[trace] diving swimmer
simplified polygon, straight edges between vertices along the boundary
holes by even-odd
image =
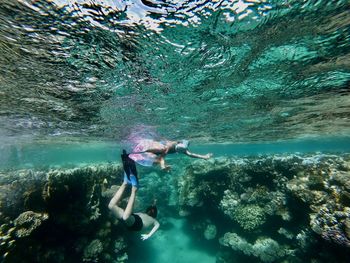
[[[156,218],[158,212],[155,203],[151,206],[147,208],[145,213],[133,213],[133,208],[136,197],[136,193],[138,189],[138,182],[136,166],[134,161],[128,157],[128,154],[123,149],[122,160],[124,172],[124,179],[123,183],[109,203],[108,207],[117,218],[124,221],[127,228],[131,231],[142,231],[152,227],[151,231],[149,233],[141,235],[141,239],[145,240],[151,237],[158,229],[160,225]],[[125,210],[121,208],[118,204],[121,199],[126,188],[129,183],[132,186],[131,193]]]

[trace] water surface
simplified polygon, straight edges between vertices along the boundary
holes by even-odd
[[[8,0],[0,5],[0,141],[37,139],[46,141],[64,137],[69,140],[84,139],[120,140],[139,127],[154,131],[168,138],[189,138],[204,142],[257,142],[314,137],[349,136],[350,29],[349,1],[345,0],[271,1],[199,1],[156,1],[150,0],[120,1],[58,0],[50,1]]]

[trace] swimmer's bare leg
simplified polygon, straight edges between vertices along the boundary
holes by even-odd
[[[132,187],[131,194],[129,198],[128,203],[122,216],[123,220],[127,220],[130,216],[133,210],[133,207],[135,202],[137,187],[133,186]]]
[[[165,160],[163,156],[160,156],[157,161],[159,164],[162,170],[169,171],[171,167],[168,165],[166,165]]]
[[[117,218],[119,219],[123,218],[124,210],[118,206],[118,203],[121,199],[127,185],[126,183],[123,183],[119,188],[115,195],[114,196],[111,200],[108,206],[108,207]]]

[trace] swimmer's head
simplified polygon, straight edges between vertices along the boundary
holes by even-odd
[[[158,211],[156,206],[154,205],[150,206],[146,209],[146,214],[147,214],[152,217],[155,218],[157,217]]]
[[[180,141],[179,141],[175,147],[176,152],[183,153],[184,153],[188,150],[189,142],[188,140],[182,140]]]

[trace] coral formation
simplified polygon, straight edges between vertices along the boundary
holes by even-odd
[[[126,245],[125,241],[123,237],[119,237],[115,240],[114,245],[114,252],[117,253],[124,250],[125,248],[126,250]]]
[[[239,197],[234,195],[230,190],[226,190],[223,198],[220,203],[220,206],[224,213],[239,224],[243,229],[248,230],[253,230],[259,227],[265,222],[266,218],[264,210],[260,206],[253,204],[245,205],[241,204]]]
[[[114,262],[117,257],[125,258],[126,241],[121,238],[124,230],[120,226],[110,223],[116,220],[110,215],[107,205],[109,200],[104,193],[112,186],[105,181],[111,182],[118,176],[122,174],[120,165],[99,165],[70,169],[53,169],[45,171],[23,170],[4,173],[0,175],[0,184],[3,191],[0,196],[1,212],[0,218],[1,230],[0,252],[4,257],[4,263],[23,262]]]
[[[86,262],[98,262],[99,260],[100,255],[101,255],[103,250],[103,246],[101,241],[97,239],[95,239],[91,241],[88,246],[86,246],[83,252],[83,261]]]
[[[233,158],[220,158],[209,161],[198,160],[187,166],[183,175],[179,179],[179,195],[180,211],[186,211],[187,219],[196,221],[200,214],[218,227],[217,232],[222,233],[225,238],[220,239],[222,244],[234,250],[230,252],[220,253],[220,261],[229,262],[230,254],[240,250],[246,256],[258,258],[262,261],[269,262],[286,258],[296,261],[308,256],[310,248],[316,251],[323,246],[333,244],[332,249],[318,253],[315,260],[326,261],[332,257],[332,253],[336,253],[339,261],[344,263],[349,255],[350,213],[350,156],[346,154],[341,156],[320,154],[308,155],[294,155],[285,155]],[[340,253],[336,252],[338,248],[346,248]],[[253,237],[256,243],[249,242]],[[231,232],[240,233],[239,237]]]
[[[128,232],[124,225],[113,216],[108,208],[108,203],[117,190],[122,180],[122,167],[117,164],[100,164],[74,168],[60,168],[41,170],[17,170],[0,172],[0,254],[4,255],[3,263],[24,262],[63,262],[67,263],[84,262],[121,263],[128,261],[127,249],[129,240],[125,238]],[[147,188],[138,192],[137,200],[142,200],[135,203],[135,210],[144,209],[147,204],[152,204],[154,198],[161,200],[160,205],[168,205],[170,193],[171,195],[169,179],[152,172],[144,171],[140,168],[140,185],[149,185],[155,194],[150,196]],[[127,202],[126,198],[122,202]]]
[[[288,254],[292,254],[292,252],[285,247],[280,246],[276,241],[270,238],[260,238],[256,240],[254,244],[250,243],[243,238],[239,236],[235,233],[226,233],[222,239],[220,239],[220,243],[225,246],[229,246],[234,250],[240,251],[248,256],[254,256],[258,258],[263,262],[274,262],[282,258]]]
[[[21,213],[14,221],[14,227],[16,228],[16,232],[15,236],[19,238],[24,237],[31,235],[33,231],[37,229],[42,223],[48,219],[48,215],[44,213],[44,214],[40,213],[36,213],[32,211],[28,211]]]
[[[266,217],[264,212],[262,208],[257,205],[242,205],[238,206],[233,215],[234,220],[239,223],[239,224],[243,229],[247,230],[251,230],[255,229],[259,227],[266,221]]]
[[[204,233],[204,237],[208,240],[211,240],[215,238],[217,234],[217,229],[215,225],[211,224],[209,224],[205,229]]]
[[[350,207],[342,207],[341,211],[335,209],[329,205],[324,204],[316,214],[311,215],[310,225],[312,230],[326,240],[342,246],[350,248]]]
[[[306,166],[303,171],[299,172],[294,178],[287,183],[287,189],[295,196],[307,205],[310,209],[310,226],[313,231],[325,240],[344,247],[350,247],[350,237],[347,233],[346,227],[350,213],[350,204],[349,200],[350,192],[350,170],[348,166],[349,159],[346,161],[342,158],[334,156],[316,156],[318,157],[309,158],[303,161]]]

